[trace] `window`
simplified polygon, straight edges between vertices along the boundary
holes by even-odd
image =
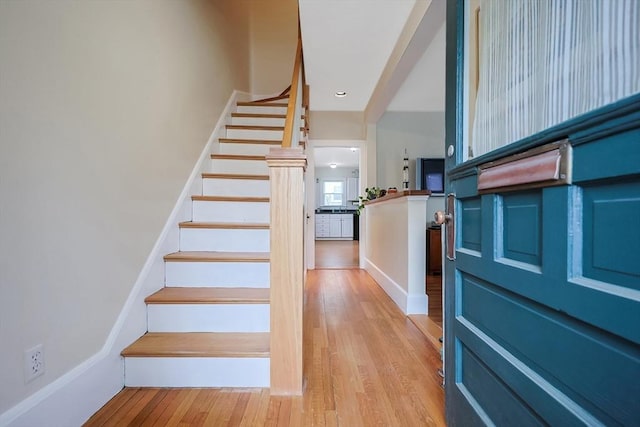
[[[328,206],[344,206],[344,181],[329,180],[327,181],[323,181],[323,205]]]

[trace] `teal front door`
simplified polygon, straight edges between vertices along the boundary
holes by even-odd
[[[450,217],[445,228],[451,239],[446,243],[445,278],[445,366],[446,416],[450,426],[607,425],[640,426],[640,94],[631,95],[475,158],[464,160],[464,88],[462,42],[464,24],[463,1],[449,1],[447,16],[447,109],[446,113],[447,187]]]

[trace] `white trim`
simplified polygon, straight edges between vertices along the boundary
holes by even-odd
[[[386,274],[376,265],[368,259],[365,259],[365,269],[378,284],[396,304],[402,311],[405,315],[414,314],[427,314],[428,301],[426,294],[417,295],[413,294],[409,295],[401,286]]]
[[[144,297],[164,285],[164,268],[163,255],[179,249],[179,235],[177,223],[191,218],[191,202],[190,195],[201,193],[200,174],[209,168],[210,153],[217,149],[218,138],[219,134],[227,123],[238,99],[247,99],[248,94],[234,90],[230,97],[176,203],[144,265],[104,345],[98,352],[63,375],[20,402],[0,415],[0,426],[37,426],[79,425],[84,422],[124,386],[124,370],[123,361],[119,354],[122,349],[146,331],[146,307],[144,303]]]
[[[305,233],[305,255],[306,259],[305,266],[305,275],[307,270],[315,270],[315,216],[316,200],[315,181],[315,166],[314,141],[309,139],[305,151],[307,158],[308,166],[305,172],[305,185],[306,201],[305,205],[306,215],[305,222],[306,226]],[[306,284],[306,275],[305,282]]]

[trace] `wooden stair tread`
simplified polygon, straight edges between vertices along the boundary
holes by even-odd
[[[269,262],[270,258],[270,254],[267,252],[229,252],[207,251],[180,251],[165,255],[163,259],[167,262]]]
[[[282,140],[275,140],[255,139],[251,139],[229,138],[219,138],[219,142],[222,143],[244,144],[265,145],[276,145],[278,146],[282,144]]]
[[[263,155],[251,155],[231,154],[211,154],[211,158],[214,159],[238,160],[254,160],[263,161],[267,158]]]
[[[251,118],[269,118],[284,119],[286,118],[286,114],[275,114],[253,113],[232,113],[231,115],[232,117]]]
[[[226,129],[237,130],[253,130],[274,131],[284,131],[284,126],[257,125],[226,125]]]
[[[197,195],[192,196],[192,201],[216,201],[239,202],[269,202],[271,198],[267,197],[261,197],[239,196],[213,196]]]
[[[200,222],[187,221],[179,223],[179,228],[211,229],[269,229],[271,226],[267,223],[234,223],[212,222]]]
[[[239,174],[212,173],[202,173],[202,179],[230,179],[253,180],[269,180],[269,175],[261,175]]]
[[[270,292],[269,288],[217,288],[197,287],[193,288],[189,287],[165,287],[144,299],[147,304],[268,304],[270,301]]]
[[[223,333],[192,332],[188,333],[147,333],[123,350],[121,354],[126,357],[269,357],[269,333]]]
[[[287,107],[289,103],[275,102],[247,102],[239,101],[241,102],[237,102],[237,106],[248,106],[267,107]]]

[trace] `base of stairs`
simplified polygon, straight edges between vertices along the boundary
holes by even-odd
[[[270,378],[269,333],[147,333],[127,348],[121,353],[125,358],[125,386],[146,387],[268,387]]]

